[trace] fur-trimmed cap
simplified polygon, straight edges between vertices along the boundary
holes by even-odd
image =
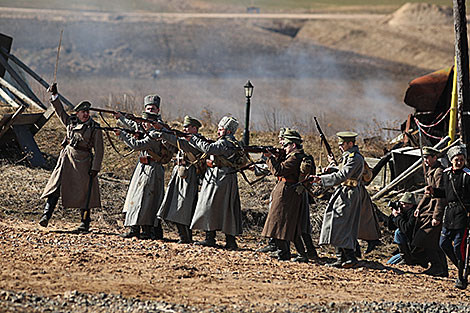
[[[218,125],[219,128],[224,128],[224,129],[229,131],[233,134],[235,133],[238,128],[239,124],[238,120],[236,118],[229,116],[224,116],[220,121]]]
[[[160,108],[160,106],[161,98],[159,96],[155,94],[156,95],[149,95],[145,96],[144,101],[144,108],[147,105],[154,105]]]
[[[466,147],[465,145],[458,145],[449,149],[447,153],[447,156],[450,161],[456,156],[460,154],[464,155],[465,158],[467,158],[467,154]]]

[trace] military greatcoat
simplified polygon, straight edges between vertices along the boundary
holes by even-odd
[[[324,187],[329,187],[336,186],[325,211],[319,242],[321,244],[329,244],[340,248],[355,249],[358,231],[358,226],[362,202],[359,181],[360,181],[364,165],[364,160],[357,146],[353,146],[352,148],[342,154],[342,164],[337,172],[321,176],[321,182]]]
[[[158,217],[163,220],[188,226],[190,226],[198,196],[198,190],[199,178],[205,173],[201,173],[200,161],[197,159],[203,154],[197,148],[186,139],[178,138],[172,134],[162,133],[160,136],[170,144],[180,149],[176,158],[178,163],[173,169],[162,204],[157,214]],[[202,136],[197,133],[196,136]]]
[[[417,207],[419,214],[417,221],[416,230],[413,240],[412,245],[417,247],[428,248],[434,248],[439,249],[439,238],[442,227],[442,223],[444,211],[446,204],[446,200],[443,198],[434,198],[428,195],[424,195]],[[438,160],[432,167],[427,169],[426,174],[426,181],[428,185],[434,188],[442,188],[441,183],[444,169]],[[438,226],[432,226],[432,220],[433,218],[441,222]]]
[[[304,154],[302,150],[296,149],[286,156],[285,160],[281,161],[272,156],[268,158],[266,162],[272,174],[277,177],[278,181],[271,194],[270,206],[267,218],[262,232],[262,236],[283,240],[292,241],[301,234],[302,228],[301,218],[302,212],[305,208],[304,198],[305,194],[304,189],[300,186],[299,190],[291,186],[297,182],[300,174],[300,165]]]
[[[359,187],[360,187],[362,203],[361,208],[359,226],[358,235],[358,239],[367,240],[376,240],[380,239],[381,235],[380,228],[377,215],[375,209],[374,205],[369,194],[361,179]]]
[[[83,123],[79,122],[77,117],[66,113],[60,100],[58,98],[51,102],[59,119],[66,128],[67,132],[63,144],[63,148],[60,153],[57,163],[43,192],[41,198],[45,198],[54,193],[60,192],[62,199],[62,205],[66,208],[85,208],[90,180],[89,170],[93,170],[98,172],[100,171],[104,153],[102,131],[94,128],[100,126],[91,117],[87,122]],[[89,204],[89,208],[101,207],[98,178],[94,177],[92,181],[92,190]]]
[[[150,226],[154,225],[157,211],[161,204],[164,192],[164,170],[161,164],[153,160],[149,152],[150,151],[158,155],[161,149],[162,141],[155,140],[148,136],[138,140],[131,135],[125,132],[121,132],[119,136],[129,147],[140,152],[139,160],[150,159],[148,163],[139,161],[136,166],[129,187],[123,210],[126,214],[124,226],[128,226],[143,225]],[[150,130],[150,135],[153,133]]]
[[[238,142],[236,140],[234,136],[230,134],[219,138],[215,143],[210,143],[196,136],[192,136],[190,143],[197,147],[201,152],[209,154],[214,163],[214,167],[208,167],[203,178],[200,192],[191,225],[191,229],[199,229],[209,231],[220,230],[226,234],[233,235],[238,235],[242,233],[241,203],[239,194],[237,174],[234,167],[229,166],[224,160],[228,159],[232,159],[235,155]]]

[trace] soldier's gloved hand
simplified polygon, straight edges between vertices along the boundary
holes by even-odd
[[[94,170],[90,170],[89,173],[89,175],[93,178],[97,176],[98,172],[99,171]]]
[[[58,94],[57,83],[53,83],[52,85],[48,87],[47,92],[51,93],[52,96],[54,96]]]

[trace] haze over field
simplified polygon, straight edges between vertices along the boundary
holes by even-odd
[[[113,6],[113,13],[86,11],[14,10],[3,9],[0,13],[0,27],[3,33],[14,37],[12,52],[49,81],[53,73],[60,30],[64,31],[58,74],[59,89],[73,102],[88,98],[97,106],[119,106],[136,112],[140,112],[143,95],[156,92],[163,97],[163,114],[166,119],[178,118],[188,114],[200,117],[210,111],[215,122],[221,115],[231,114],[239,118],[243,124],[245,105],[243,86],[250,79],[255,87],[252,108],[251,124],[254,129],[275,129],[281,126],[296,126],[305,131],[312,130],[312,116],[319,116],[321,121],[332,126],[325,131],[329,133],[345,128],[370,131],[378,125],[391,126],[406,117],[412,111],[401,102],[407,85],[412,78],[439,68],[395,59],[400,52],[391,50],[392,57],[383,58],[379,48],[369,51],[366,47],[368,33],[377,28],[389,27],[381,16],[365,21],[349,21],[354,25],[362,25],[362,32],[346,33],[335,39],[335,30],[341,35],[341,21],[334,22],[329,28],[316,31],[318,22],[301,20],[203,19],[184,16],[180,18],[130,13],[134,9],[131,2],[122,1]],[[363,46],[356,52],[342,49],[342,41],[347,42],[352,36]],[[197,8],[200,3],[191,4],[178,2],[182,8]],[[93,8],[95,3],[88,1],[85,5]],[[324,38],[334,39],[333,43]],[[59,7],[64,3],[57,1]]]

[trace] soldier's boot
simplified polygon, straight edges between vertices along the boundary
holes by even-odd
[[[423,273],[431,276],[442,277],[448,277],[448,274],[447,263],[443,264],[441,258],[437,249],[426,249],[426,255],[429,260],[431,264],[431,266],[425,271]]]
[[[355,248],[355,257],[358,258],[362,258],[361,247],[358,241],[356,239]]]
[[[157,225],[154,225],[152,235],[152,239],[157,240],[162,240],[164,236],[163,235],[163,230],[162,225],[160,220],[156,220],[155,223]]]
[[[125,233],[118,235],[121,237],[126,238],[130,238],[135,237],[139,238],[140,234],[140,226],[138,225],[134,225],[129,227],[129,231]]]
[[[331,263],[328,263],[327,266],[339,268],[341,268],[343,263],[346,261],[345,255],[343,249],[338,247],[335,247],[335,251],[336,261]]]
[[[153,235],[152,229],[153,231],[153,226],[149,225],[142,225],[141,227],[142,231],[139,238],[143,240],[148,240],[152,239]]]
[[[308,258],[307,253],[304,248],[304,244],[301,237],[299,235],[294,241],[294,245],[298,253],[298,256],[291,261],[303,263],[308,263]]]
[[[256,250],[256,252],[275,252],[277,249],[275,242],[275,239],[271,238],[270,238],[267,245]]]
[[[238,250],[238,246],[236,241],[236,237],[232,235],[226,234],[225,233],[226,243],[224,248],[228,250]]]
[[[346,259],[342,264],[342,268],[350,268],[357,264],[358,261],[356,257],[356,253],[354,249],[348,249],[344,248],[345,259]]]
[[[291,256],[290,249],[290,242],[286,240],[282,240],[276,239],[275,242],[276,242],[276,246],[278,250],[272,254],[270,256],[276,258],[281,261],[285,261],[290,260]]]
[[[50,219],[53,213],[58,201],[59,197],[57,196],[52,195],[47,198],[43,213],[39,222],[40,226],[47,227]]]
[[[368,245],[367,246],[367,250],[366,248],[365,254],[367,254],[373,251],[376,247],[380,245],[381,243],[379,239],[375,239],[377,240],[367,240]]]
[[[403,263],[409,265],[413,265],[414,263],[414,261],[412,257],[411,252],[407,244],[402,244],[398,245],[399,252],[401,256],[402,260],[400,263]]]
[[[308,259],[312,260],[317,259],[318,259],[318,255],[315,247],[313,243],[311,235],[307,233],[302,233],[302,239],[305,245]]]
[[[89,232],[89,228],[91,220],[90,214],[90,210],[87,210],[81,209],[81,223],[77,229],[77,232],[81,233],[85,233]]]
[[[464,262],[459,260],[458,263],[458,277],[455,282],[455,287],[459,289],[466,289],[468,283],[466,278],[465,278],[463,274],[464,270]]]
[[[216,231],[206,231],[205,238],[205,240],[196,242],[195,244],[198,245],[206,246],[211,247],[215,247],[216,245]]]
[[[180,240],[176,243],[183,244],[191,243],[192,241],[191,237],[192,237],[191,231],[187,225],[184,225],[179,223],[175,223],[177,228],[178,233]]]

